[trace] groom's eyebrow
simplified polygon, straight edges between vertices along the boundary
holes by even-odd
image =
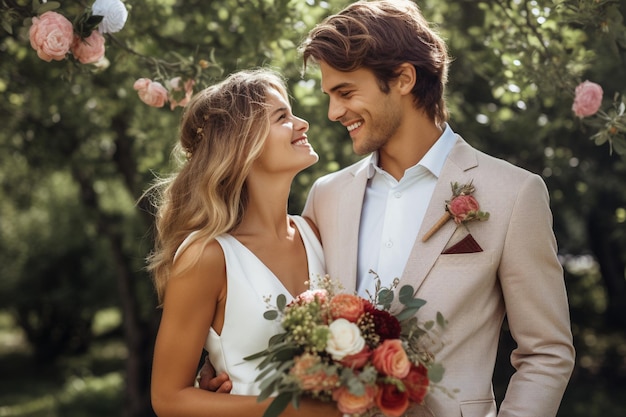
[[[328,92],[326,91],[322,88],[322,92],[325,94],[328,94],[336,91],[343,88],[348,87],[350,87],[354,84],[352,83],[348,82],[345,82],[338,84],[331,88]]]

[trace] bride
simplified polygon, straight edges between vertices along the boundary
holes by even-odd
[[[287,202],[292,181],[297,173],[317,162],[319,158],[307,140],[308,123],[292,114],[284,81],[278,74],[266,69],[235,72],[225,80],[198,93],[186,107],[182,119],[178,149],[187,156],[177,173],[156,183],[152,189],[157,197],[156,246],[148,261],[162,308],[162,316],[155,345],[150,396],[154,410],[159,417],[214,416],[224,417],[261,416],[271,401],[257,402],[256,396],[260,391],[256,379],[258,362],[242,359],[265,348],[269,338],[280,331],[276,323],[263,319],[267,298],[285,294],[288,300],[307,289],[309,279],[325,273],[322,249],[315,232],[302,217],[287,215]],[[232,383],[231,396],[193,387],[203,346],[209,353],[209,357],[217,372],[227,373]],[[288,406],[283,416],[340,416],[333,403],[303,400],[298,410]]]

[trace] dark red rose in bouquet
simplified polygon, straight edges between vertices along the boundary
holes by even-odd
[[[409,396],[407,390],[401,391],[397,385],[389,383],[381,383],[379,387],[375,400],[377,406],[384,415],[390,417],[401,417],[409,407]]]

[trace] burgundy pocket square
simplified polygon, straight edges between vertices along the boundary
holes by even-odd
[[[469,234],[467,236],[457,243],[449,248],[443,251],[442,254],[460,254],[481,252],[483,251],[480,246],[472,236],[473,235]]]

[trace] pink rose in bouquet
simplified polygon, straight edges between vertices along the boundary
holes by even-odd
[[[31,46],[35,49],[39,58],[47,62],[54,60],[60,61],[64,59],[69,51],[74,39],[73,26],[71,22],[61,14],[49,10],[38,17],[32,17],[32,25],[29,30],[29,37]]]
[[[389,339],[382,342],[374,351],[372,355],[372,363],[378,371],[387,376],[390,376],[401,379],[407,376],[411,368],[411,364],[403,347],[401,339]]]
[[[576,116],[582,118],[591,116],[598,112],[602,103],[603,95],[603,90],[601,86],[596,83],[587,80],[577,86],[575,90],[575,96],[572,109]]]
[[[358,296],[350,294],[337,294],[331,299],[330,306],[331,316],[336,319],[339,318],[343,318],[354,323],[361,317],[364,312],[363,300]]]
[[[300,385],[301,389],[315,393],[335,388],[339,385],[339,377],[334,374],[328,375],[321,366],[321,361],[320,357],[309,353],[304,354],[295,358],[295,365],[290,369],[289,374],[296,378]]]
[[[370,348],[366,344],[363,349],[359,352],[355,354],[348,355],[339,361],[342,366],[353,369],[362,369],[370,360],[372,352]]]
[[[327,291],[322,289],[316,289],[312,290],[308,290],[300,294],[292,301],[291,305],[303,305],[308,304],[316,300],[322,304],[325,304],[327,299],[328,295]]]
[[[452,216],[455,223],[460,224],[467,219],[476,214],[479,210],[479,205],[477,201],[473,196],[469,195],[460,195],[453,198],[449,203],[447,207],[449,212]]]
[[[138,93],[140,99],[146,104],[153,107],[163,107],[167,99],[168,91],[163,85],[146,78],[140,78],[135,82],[133,87]]]
[[[72,54],[81,64],[89,64],[97,62],[104,56],[105,50],[105,39],[100,32],[93,30],[88,38],[82,39],[78,36],[74,35],[74,41],[71,47]]]
[[[347,387],[341,387],[333,391],[332,399],[336,401],[338,409],[345,414],[356,415],[363,414],[373,407],[375,406],[375,400],[378,389],[374,384],[369,386],[366,386],[362,395],[353,394]]]

